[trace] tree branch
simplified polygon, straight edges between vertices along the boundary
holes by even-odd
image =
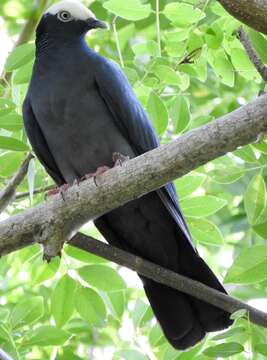
[[[267,34],[267,0],[218,0],[225,9],[233,16],[245,24],[253,28],[257,31]]]
[[[265,327],[267,327],[267,314],[252,307],[228,295],[224,294],[201,283],[164,268],[151,262],[117,248],[106,244],[82,234],[77,234],[69,243],[70,245],[104,258],[137,272],[142,275],[162,284],[166,285],[199,299],[207,302],[232,314],[237,310],[244,309],[248,311],[250,321],[258,325]]]
[[[121,167],[113,168],[97,178],[97,187],[92,179],[86,181],[72,187],[65,193],[64,201],[60,195],[49,198],[46,202],[6,220],[0,223],[0,254],[3,255],[33,242],[43,243],[44,253],[48,258],[57,255],[60,251],[63,243],[71,238],[84,223],[128,202],[160,187],[176,178],[180,177],[203,164],[218,157],[234,150],[240,146],[253,142],[259,134],[267,132],[267,95],[263,95],[251,103],[204,126],[186,133],[170,143],[153,150],[127,162]]]
[[[241,26],[238,31],[238,37],[245,49],[249,58],[262,78],[264,82],[267,82],[267,68],[257,54],[248,37],[246,33]]]
[[[54,185],[49,185],[45,187],[42,187],[38,188],[33,191],[33,195],[36,195],[48,192],[49,191],[55,189],[56,191],[56,186]],[[17,193],[15,197],[15,200],[19,200],[30,196],[30,192],[20,192],[22,193]]]
[[[23,162],[17,172],[13,177],[8,183],[6,187],[1,191],[0,192],[0,214],[6,208],[13,199],[15,195],[17,187],[20,185],[27,173],[30,161],[33,159],[33,155],[30,153],[27,157]]]

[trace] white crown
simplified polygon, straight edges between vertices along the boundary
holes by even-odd
[[[74,19],[79,20],[86,20],[90,18],[95,18],[95,15],[84,5],[78,0],[63,0],[53,5],[46,10],[45,14],[49,14],[54,15],[62,11],[67,11],[71,14]]]

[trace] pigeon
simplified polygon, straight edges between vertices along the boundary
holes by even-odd
[[[113,153],[118,153],[131,159],[159,146],[159,141],[149,118],[120,67],[114,62],[100,55],[86,44],[85,37],[86,33],[94,29],[105,28],[106,24],[95,17],[93,13],[78,0],[65,0],[54,4],[44,13],[36,29],[36,55],[32,76],[23,106],[23,116],[26,133],[37,157],[58,186],[70,185],[89,174],[99,173],[97,169],[113,167]],[[175,188],[171,182],[164,186],[103,215],[93,221],[108,243],[142,257],[166,268],[200,282],[225,294],[225,289],[198,253],[194,245],[187,225],[180,209]],[[232,322],[228,313],[214,306],[142,276],[140,276],[143,282],[144,290],[156,317],[169,343],[176,349],[183,350],[193,346],[203,339],[206,333],[221,330],[230,326]]]

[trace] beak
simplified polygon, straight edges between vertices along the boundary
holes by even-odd
[[[88,18],[90,19],[86,20],[87,23],[90,28],[93,29],[99,28],[102,29],[107,29],[107,24],[104,22],[100,20],[93,18]]]

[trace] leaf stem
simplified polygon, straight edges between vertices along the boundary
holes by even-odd
[[[158,56],[161,57],[161,38],[160,25],[160,21],[159,12],[160,14],[159,5],[159,0],[156,0],[156,18],[157,34],[158,51]]]
[[[118,33],[117,31],[116,24],[117,16],[115,16],[112,22],[112,26],[115,38],[116,45],[119,58],[122,69],[123,68],[125,67],[124,62],[122,55],[121,49],[119,41]]]

